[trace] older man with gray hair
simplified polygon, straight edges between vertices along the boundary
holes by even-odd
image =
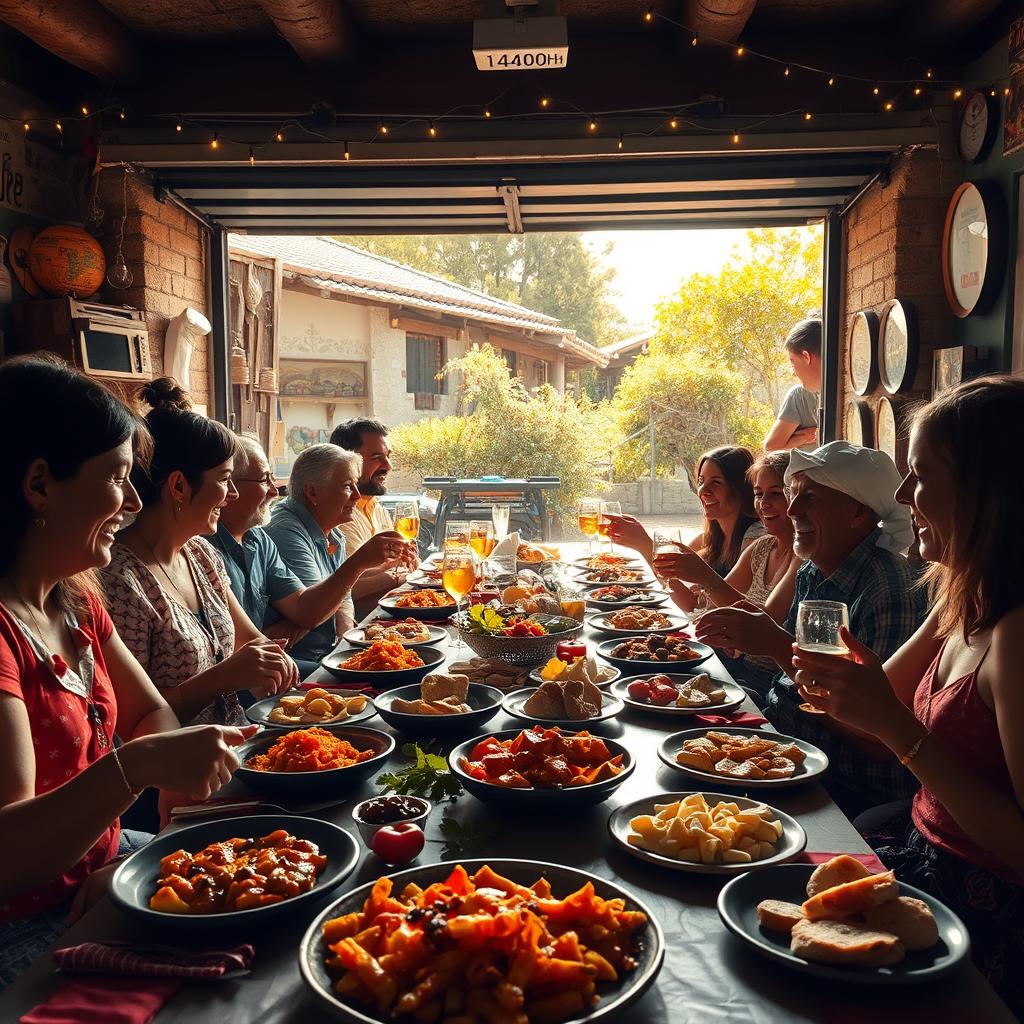
[[[909,511],[894,499],[901,477],[890,457],[878,451],[836,440],[811,452],[793,450],[785,479],[791,500],[787,511],[794,525],[794,552],[805,561],[797,573],[794,598],[787,620],[781,627],[763,611],[743,605],[709,611],[696,624],[697,638],[712,645],[771,657],[781,669],[766,696],[766,715],[779,731],[803,738],[824,749],[832,762],[826,783],[838,803],[850,812],[912,795],[918,785],[913,776],[872,739],[855,734],[823,716],[803,711],[799,694],[791,679],[794,636],[799,605],[806,600],[839,601],[849,606],[850,632],[885,661],[914,633],[926,616],[926,596],[904,554],[914,538]]]
[[[303,450],[294,463],[289,480],[289,496],[274,505],[265,533],[275,545],[281,560],[304,589],[272,602],[266,611],[265,621],[268,635],[288,635],[293,641],[289,652],[307,675],[335,645],[338,633],[352,626],[350,590],[361,575],[406,552],[404,539],[393,530],[376,535],[346,560],[345,540],[338,527],[349,519],[358,497],[359,457],[330,444],[317,444]]]

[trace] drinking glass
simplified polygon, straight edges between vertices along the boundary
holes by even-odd
[[[483,520],[478,520],[470,522],[470,545],[482,561],[486,560],[493,550],[496,544],[494,528],[492,522]]]
[[[599,530],[601,503],[598,499],[590,498],[585,498],[580,501],[578,509],[578,523],[580,531],[588,539],[588,554],[592,553],[593,541]]]
[[[602,501],[600,507],[600,516],[598,528],[598,532],[601,537],[608,537],[608,533],[610,525],[610,520],[606,517],[609,515],[621,515],[621,506],[620,502],[614,501]],[[609,551],[613,553],[614,549],[613,542],[609,540]]]
[[[652,566],[658,578],[664,585],[668,586],[670,578],[657,570],[657,555],[662,554],[675,554],[679,549],[676,536],[671,531],[663,530],[657,530],[653,532],[652,542]]]
[[[448,522],[446,526],[444,544],[444,550],[457,549],[470,549],[470,524],[466,522]]]
[[[493,504],[491,510],[491,514],[494,536],[497,541],[504,540],[508,533],[510,506],[507,504]]]
[[[462,602],[476,585],[477,573],[475,556],[469,545],[458,548],[446,547],[442,564],[442,584],[444,589],[456,602],[457,615],[456,624],[461,617]],[[458,631],[458,625],[456,625],[455,642],[449,646],[457,648],[465,646]]]
[[[411,501],[396,502],[395,509],[394,522],[395,530],[402,535],[407,542],[412,542],[416,540],[420,527],[419,511],[416,503]]]
[[[840,634],[840,627],[849,627],[849,615],[847,605],[841,602],[812,600],[799,603],[796,627],[796,638],[798,649],[847,657],[849,651]],[[806,713],[823,714],[821,710],[808,703],[801,703],[798,708]]]

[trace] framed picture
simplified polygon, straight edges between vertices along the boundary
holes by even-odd
[[[1008,36],[1008,65],[1009,73],[1008,90],[1005,105],[1003,156],[1007,156],[1024,147],[1024,18],[1019,18],[1011,24]]]
[[[965,380],[977,374],[980,366],[977,348],[969,346],[957,346],[933,350],[933,360],[931,398],[934,398]]]
[[[316,359],[290,359],[280,358],[279,363],[279,395],[286,397],[300,397],[314,399],[360,398],[366,396],[367,364],[362,362]]]
[[[1006,212],[998,190],[984,182],[964,182],[955,191],[948,206],[943,229],[941,256],[944,291],[951,310],[959,318],[965,318],[973,313],[985,311],[991,304],[999,289],[1005,264],[1006,238]]]

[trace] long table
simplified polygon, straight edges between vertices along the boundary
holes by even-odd
[[[620,716],[591,730],[623,742],[637,760],[636,771],[609,800],[580,814],[530,815],[528,820],[493,808],[464,793],[450,812],[463,823],[490,823],[500,831],[488,850],[470,856],[508,857],[561,863],[622,884],[646,904],[665,930],[666,958],[656,983],[640,1000],[615,1018],[628,1024],[722,1024],[761,1024],[799,1022],[891,1022],[898,1024],[982,1021],[991,1024],[1016,1020],[970,963],[928,985],[881,988],[820,980],[795,973],[748,950],[723,927],[714,908],[724,879],[661,869],[633,858],[612,844],[605,828],[609,814],[618,806],[649,795],[691,789],[684,776],[661,764],[655,751],[665,734],[687,727],[684,720],[627,710]],[[238,937],[257,946],[252,974],[236,980],[186,985],[157,1015],[158,1024],[283,1024],[288,1021],[310,1024],[331,1019],[304,986],[298,971],[297,948],[304,929],[326,900],[291,922],[283,921],[267,933]],[[771,792],[770,803],[799,819],[807,834],[809,851],[863,853],[870,849],[819,783],[808,783]],[[61,945],[104,939],[174,942],[174,933],[156,935],[103,900],[60,940]],[[54,992],[58,979],[45,958],[0,997],[0,1022],[8,1023]],[[308,813],[351,829],[353,804],[379,791],[371,779],[338,805]],[[386,869],[366,850],[342,890],[372,881]],[[427,846],[418,863],[441,860],[440,807],[426,823]],[[400,752],[402,737],[376,717],[362,724],[396,734],[400,742],[388,768],[407,764]],[[490,732],[524,725],[501,712],[484,727]],[[731,679],[717,657],[702,665],[716,679]],[[250,795],[242,784],[232,780],[223,794]],[[311,679],[337,685],[335,678],[321,668]],[[452,660],[462,660],[472,652],[457,650]]]

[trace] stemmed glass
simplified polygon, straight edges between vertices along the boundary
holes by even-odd
[[[442,584],[444,589],[456,602],[457,613],[456,618],[455,641],[450,647],[460,648],[465,646],[459,631],[462,603],[465,598],[476,586],[476,560],[473,550],[468,546],[462,548],[446,547],[442,564]]]
[[[487,560],[496,545],[493,523],[487,520],[477,520],[470,523],[470,545],[481,561],[481,579],[485,581],[487,574]]]
[[[621,504],[617,501],[602,501],[600,505],[600,517],[598,531],[601,537],[608,537],[610,525],[609,515],[621,515]],[[614,552],[614,543],[609,538],[609,551]]]
[[[446,526],[444,544],[444,550],[470,548],[470,524],[466,522],[448,522]]]
[[[594,537],[598,534],[600,521],[601,503],[598,499],[590,498],[585,498],[580,501],[578,509],[578,522],[580,531],[588,540],[588,554],[592,554]]]
[[[394,528],[408,542],[414,542],[418,536],[420,526],[419,511],[416,503],[411,501],[400,501],[395,504]]]
[[[798,648],[805,651],[831,654],[844,657],[849,655],[849,650],[840,634],[840,627],[850,628],[848,606],[840,601],[800,601],[796,624],[796,639]],[[808,703],[800,703],[799,710],[817,715],[826,713]]]
[[[496,541],[504,540],[508,533],[510,506],[507,504],[493,504],[491,510],[491,516],[494,534]]]

